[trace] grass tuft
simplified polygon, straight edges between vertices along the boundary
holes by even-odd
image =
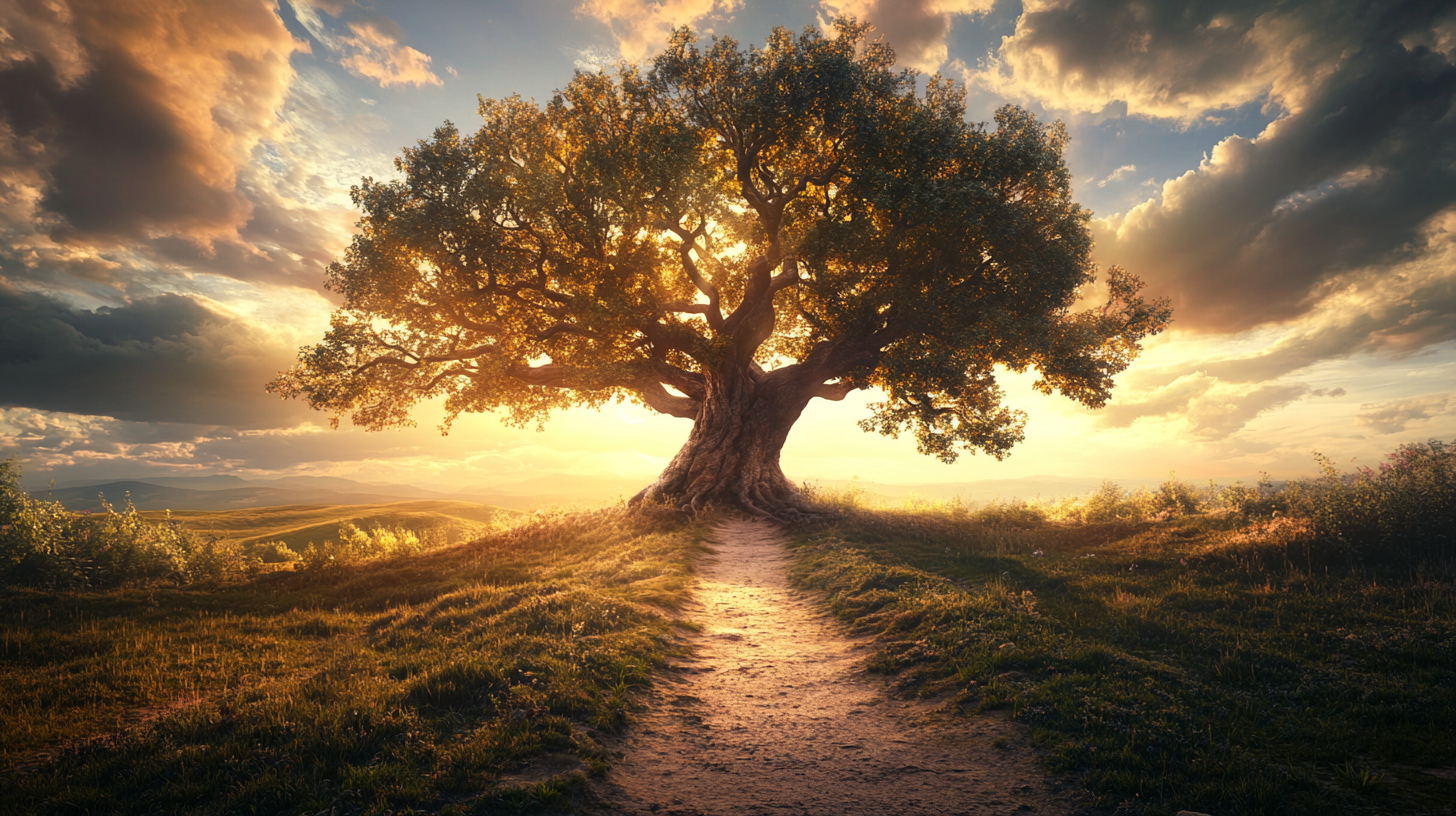
[[[604,768],[605,752],[595,734],[627,723],[652,678],[679,649],[674,616],[686,598],[701,530],[669,512],[614,510],[566,516],[549,514],[468,544],[416,552],[402,551],[316,570],[272,572],[222,587],[156,586],[85,592],[30,588],[0,598],[0,625],[7,634],[0,669],[0,756],[9,770],[0,780],[0,812],[214,813],[403,812],[414,811],[515,812],[559,801],[569,782],[550,780],[521,789],[497,782],[542,752],[574,756],[592,768]]]
[[[853,495],[829,497],[834,519],[797,528],[793,579],[824,594],[834,615],[877,642],[867,668],[888,675],[902,695],[939,699],[964,712],[1003,709],[1032,728],[1056,770],[1077,774],[1101,806],[1144,813],[1399,813],[1439,809],[1456,800],[1456,781],[1421,770],[1449,768],[1456,759],[1456,577],[1443,535],[1412,510],[1443,489],[1439,467],[1450,467],[1447,448],[1434,444],[1400,461],[1424,475],[1336,474],[1257,497],[1267,516],[1210,504],[1134,519],[1103,513],[1036,506],[865,508]],[[1112,507],[1124,499],[1106,487],[1086,503]],[[1349,516],[1366,512],[1379,523],[1356,526]],[[1381,536],[1411,535],[1394,546]]]

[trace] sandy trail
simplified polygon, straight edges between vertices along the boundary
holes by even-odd
[[[774,527],[754,521],[728,521],[716,528],[715,555],[706,561],[691,618],[705,627],[696,638],[696,657],[662,687],[658,703],[614,750],[613,770],[595,786],[595,799],[607,812],[675,814],[906,814],[1071,813],[1077,805],[1072,792],[1063,793],[1035,764],[1023,729],[1001,718],[955,719],[931,711],[928,705],[889,700],[884,682],[861,671],[863,655],[835,622],[816,611],[810,599],[790,586],[786,572],[789,557]]]

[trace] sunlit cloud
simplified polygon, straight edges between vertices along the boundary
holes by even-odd
[[[895,50],[898,64],[929,74],[935,74],[949,59],[948,37],[955,17],[984,14],[994,6],[994,0],[821,0],[820,26],[827,27],[837,16],[846,15],[874,25],[876,34]]]
[[[683,25],[699,26],[704,20],[729,15],[741,6],[742,0],[586,0],[578,8],[579,13],[592,17],[608,26],[621,57],[629,62],[639,62],[664,47],[672,30]],[[604,66],[599,62],[594,62],[598,69]]]
[[[1447,412],[1450,394],[1427,394],[1409,398],[1361,406],[1361,412],[1357,417],[1358,424],[1384,434],[1402,432],[1425,424],[1427,420]]]
[[[313,37],[335,55],[340,65],[357,76],[374,80],[383,88],[412,86],[443,85],[442,81],[431,69],[432,57],[400,42],[404,36],[395,22],[350,0],[289,0],[295,17]],[[332,18],[353,17],[342,24],[348,33],[336,30],[318,14],[321,9]]]
[[[136,3],[82,2],[11,5],[5,16],[7,38],[0,61],[0,109],[6,113],[0,136],[0,172],[6,172],[3,210],[13,219],[8,232],[20,226],[62,242],[119,243],[168,234],[183,234],[202,242],[232,234],[250,217],[250,202],[236,189],[237,171],[260,142],[277,134],[277,110],[293,77],[289,59],[298,46],[271,9],[261,4],[178,3],[166,15]]]
[[[38,293],[26,293],[0,286],[0,381],[5,382],[0,407],[24,407],[141,421],[258,427],[275,424],[300,413],[298,406],[282,404],[262,393],[262,383],[291,360],[293,349],[265,325],[221,314],[195,299],[174,294],[136,300],[125,305],[91,310],[77,309]]]
[[[356,75],[378,81],[381,87],[439,85],[444,84],[430,69],[431,57],[411,47],[401,45],[391,36],[372,23],[348,23],[352,35],[341,38],[342,44],[351,52],[340,60],[340,64]]]

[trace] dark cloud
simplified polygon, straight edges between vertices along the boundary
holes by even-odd
[[[1373,353],[1392,359],[1430,352],[1432,347],[1456,338],[1456,243],[1451,234],[1456,228],[1456,212],[1446,217],[1452,229],[1435,229],[1425,244],[1414,248],[1418,257],[1408,263],[1372,270],[1347,282],[1343,291],[1326,296],[1319,309],[1257,353],[1190,360],[1173,366],[1130,372],[1126,383],[1136,389],[1159,388],[1194,372],[1228,383],[1245,384],[1275,380],[1324,361],[1347,358],[1358,353]]]
[[[231,178],[216,178],[205,172],[207,146],[193,141],[175,112],[166,106],[166,86],[124,53],[95,54],[92,70],[74,85],[65,88],[55,67],[38,58],[13,64],[0,72],[0,109],[19,136],[45,142],[51,159],[45,193],[39,205],[58,220],[52,236],[132,238],[156,231],[211,234],[246,221],[248,202],[231,186]]]
[[[1355,283],[1351,274],[1377,274],[1439,249],[1450,237],[1432,239],[1432,224],[1456,205],[1456,67],[1447,30],[1456,26],[1456,8],[1433,0],[1385,3],[1341,2],[1270,4],[1234,0],[1154,5],[1136,0],[1056,0],[1029,4],[1025,14],[979,82],[1056,108],[1093,112],[1122,104],[1130,115],[1170,119],[1188,125],[1217,119],[1233,108],[1260,101],[1284,114],[1255,138],[1233,136],[1221,142],[1201,166],[1164,184],[1161,197],[1098,225],[1099,258],[1127,266],[1173,300],[1179,328],[1229,333],[1306,316],[1333,294]],[[1456,337],[1448,303],[1440,302],[1421,326],[1399,330],[1399,343],[1417,346]],[[1398,324],[1364,325],[1362,336],[1325,340],[1341,354]],[[1426,308],[1393,308],[1394,302],[1370,306],[1398,322]]]
[[[243,428],[274,427],[303,420],[302,406],[281,402],[263,392],[263,384],[291,361],[293,350],[279,343],[260,328],[214,312],[191,298],[168,294],[114,308],[78,310],[45,296],[0,287],[0,407],[22,407],[150,422],[206,424]]]
[[[296,46],[274,10],[264,3],[117,3],[95,0],[50,3],[31,0],[12,5],[13,32],[0,57],[0,120],[12,135],[10,147],[42,143],[40,178],[37,224],[55,239],[122,242],[165,234],[184,235],[203,242],[230,234],[249,219],[250,203],[236,188],[236,169],[249,159],[253,147],[276,127],[276,114],[293,75],[288,58]]]
[[[1257,140],[1234,138],[1221,143],[1208,163],[1164,186],[1162,201],[1137,207],[1102,237],[1102,256],[1122,262],[1171,295],[1181,327],[1230,332],[1306,314],[1322,298],[1322,286],[1341,274],[1373,266],[1389,266],[1412,258],[1431,219],[1456,204],[1456,66],[1433,52],[1383,43],[1345,64],[1310,108],[1277,121]]]

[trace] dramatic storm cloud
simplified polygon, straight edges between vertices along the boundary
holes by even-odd
[[[262,382],[291,359],[293,349],[242,320],[225,316],[187,297],[169,295],[137,300],[123,307],[79,310],[41,295],[0,287],[0,383],[0,407],[25,407],[138,421],[225,425],[242,428],[269,426],[300,416],[296,406],[285,405],[263,393]]]
[[[8,35],[0,44],[0,166],[5,167],[5,210],[16,215],[28,205],[51,238],[126,242],[179,233],[203,239],[229,235],[249,220],[251,206],[236,184],[238,167],[248,161],[255,146],[277,128],[277,115],[294,74],[288,60],[297,44],[267,4],[64,2],[11,0],[1,15]]]

